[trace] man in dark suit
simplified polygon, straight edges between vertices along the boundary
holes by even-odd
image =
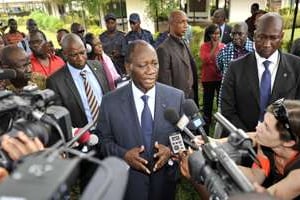
[[[188,26],[188,19],[186,15],[183,11],[176,10],[171,13],[169,19],[169,23],[170,31],[169,36],[162,44],[158,46],[157,51],[160,66],[159,70],[158,81],[165,84],[170,85],[183,91],[184,91],[186,97],[194,99],[198,105],[198,83],[197,68],[193,58],[187,45],[182,38],[187,30]]]
[[[85,90],[84,81],[80,74],[81,71],[86,70],[87,72],[87,78],[91,86],[97,101],[98,106],[100,106],[101,100],[103,95],[109,91],[108,82],[103,69],[101,65],[98,61],[87,61],[87,56],[85,47],[80,37],[73,33],[65,35],[62,42],[63,53],[67,61],[67,64],[47,79],[47,88],[54,90],[58,97],[58,102],[64,106],[69,110],[71,117],[73,127],[82,127],[92,120],[91,108],[89,107],[88,100]]]
[[[249,54],[231,63],[225,76],[223,86],[221,98],[221,113],[239,128],[249,131],[254,131],[258,121],[263,119],[263,115],[265,111],[266,106],[271,103],[280,98],[299,99],[300,95],[300,59],[292,55],[280,52],[279,50],[283,36],[283,20],[281,16],[275,13],[268,13],[259,18],[256,31],[254,36],[255,48],[255,52]],[[265,66],[267,62],[269,65]]]
[[[222,43],[226,44],[232,41],[232,39],[230,35],[232,27],[226,24],[227,15],[225,10],[221,8],[219,9],[217,9],[213,14],[213,23],[217,24],[219,26],[220,30],[220,39]]]
[[[176,198],[175,197],[177,163],[171,164],[169,159],[171,155],[168,138],[175,130],[174,126],[164,118],[164,110],[171,107],[181,114],[184,97],[183,92],[174,88],[156,82],[159,67],[156,53],[153,47],[145,41],[140,40],[136,40],[129,45],[127,54],[125,57],[126,68],[132,79],[131,83],[115,91],[104,96],[101,105],[101,116],[96,130],[99,134],[102,156],[116,156],[125,160],[129,166],[129,178],[126,193],[124,199],[129,200],[167,200]],[[148,96],[148,104],[143,99],[145,94]],[[149,118],[146,120],[146,112]],[[151,124],[146,125],[146,121]]]

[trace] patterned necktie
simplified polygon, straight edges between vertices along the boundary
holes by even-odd
[[[148,152],[150,151],[151,138],[153,129],[153,121],[150,109],[148,105],[148,100],[149,96],[145,95],[144,95],[141,97],[144,102],[144,106],[141,117],[141,125],[142,131],[145,141],[145,147]]]
[[[99,111],[99,106],[97,101],[96,96],[95,96],[91,86],[88,81],[86,77],[87,70],[84,70],[80,72],[80,74],[82,77],[84,81],[85,90],[89,107],[90,107],[90,110],[92,117],[93,120],[95,123],[98,117]]]
[[[263,121],[264,117],[265,110],[268,105],[268,102],[270,98],[271,94],[271,74],[269,70],[269,66],[271,62],[267,60],[263,62],[265,69],[262,75],[260,86],[260,121]]]

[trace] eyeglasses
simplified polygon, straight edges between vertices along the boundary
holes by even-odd
[[[278,120],[290,134],[291,139],[297,141],[297,138],[295,134],[293,134],[289,121],[289,118],[287,110],[284,104],[284,98],[282,98],[276,101],[272,104],[273,108],[273,115],[275,116],[276,120]]]

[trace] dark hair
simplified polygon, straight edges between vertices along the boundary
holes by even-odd
[[[70,32],[66,29],[63,28],[59,29],[55,32],[57,33],[62,32],[68,33]]]
[[[87,33],[84,38],[85,39],[85,43],[90,45],[92,49],[90,52],[87,52],[88,59],[93,60],[95,59],[94,49],[93,44],[92,46],[93,40],[97,37],[92,33]]]
[[[45,35],[43,31],[39,30],[36,31],[38,32],[29,33],[29,36],[36,35],[38,33],[40,33],[45,41],[47,41],[46,35]]]
[[[219,29],[218,25],[214,24],[212,24],[208,25],[205,29],[204,34],[204,42],[208,42],[211,41],[211,35],[218,29]]]
[[[292,133],[296,136],[296,143],[292,148],[296,150],[300,150],[300,143],[299,145],[300,139],[300,101],[298,100],[284,100],[284,102],[283,103],[286,109],[288,115],[288,119]],[[280,139],[284,141],[288,141],[292,139],[291,138],[289,131],[285,128],[283,124],[278,121],[277,121],[276,125],[276,129],[279,131],[280,135]],[[267,108],[267,112],[273,114],[275,108],[272,104]]]
[[[251,8],[256,8],[254,9],[259,10],[259,4],[257,3],[253,3],[251,6]]]
[[[148,43],[143,40],[135,40],[129,44],[125,54],[125,63],[129,63],[128,64],[132,62],[132,56],[134,52],[135,54],[135,49],[139,46],[146,46],[150,44]]]
[[[75,22],[71,24],[70,29],[72,33],[76,33],[78,28],[79,27],[82,25],[76,22]]]
[[[11,55],[13,55],[17,53],[18,52],[24,51],[23,49],[15,45],[9,45],[5,46],[1,51],[1,53],[0,57],[1,63],[2,65],[6,65],[10,68],[12,68],[11,64],[12,65],[14,64],[14,62],[11,58]]]
[[[8,25],[12,22],[17,22],[14,18],[10,18],[9,20],[8,18]]]

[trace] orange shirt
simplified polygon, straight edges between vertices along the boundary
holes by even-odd
[[[5,44],[9,45],[11,44],[15,44],[15,45],[22,40],[23,40],[24,36],[25,36],[24,33],[22,33],[18,31],[15,33],[6,33],[3,38],[5,43]]]
[[[53,55],[49,56],[49,66],[45,66],[41,64],[37,58],[32,54],[30,58],[31,60],[32,68],[32,72],[35,72],[43,75],[47,77],[48,77],[58,70],[58,69],[62,68],[65,64],[65,62],[59,57],[55,55]]]

